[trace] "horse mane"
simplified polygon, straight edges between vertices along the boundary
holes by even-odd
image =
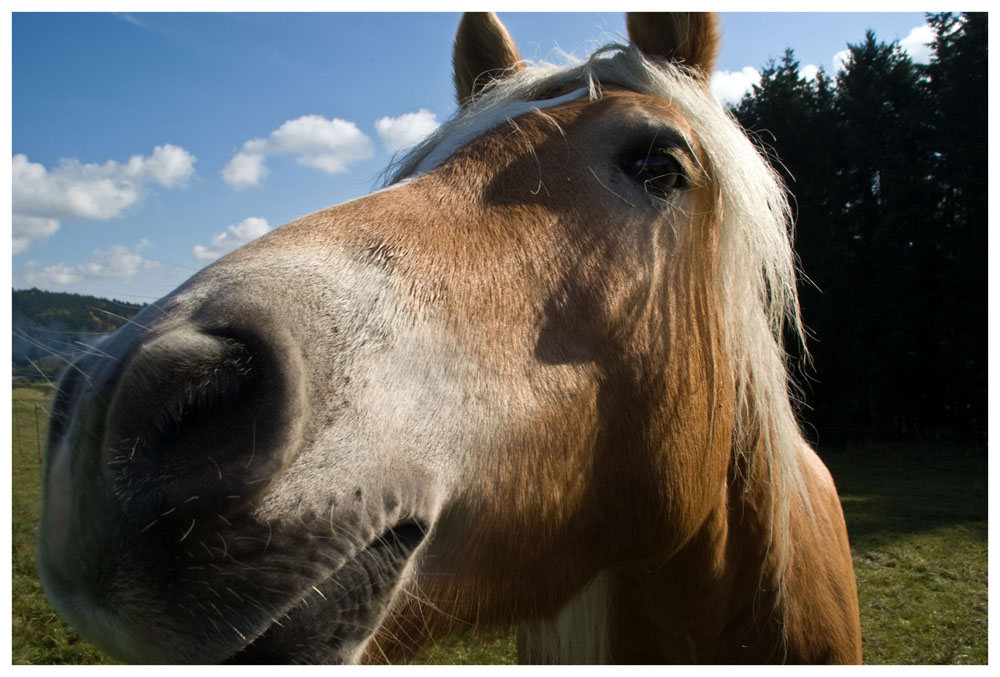
[[[713,278],[723,333],[722,344],[735,397],[734,463],[747,477],[758,474],[748,469],[760,462],[770,484],[772,519],[771,541],[782,583],[791,548],[788,534],[791,499],[798,496],[808,511],[810,504],[797,460],[804,443],[790,399],[794,388],[783,343],[784,335],[795,337],[807,356],[796,288],[796,267],[792,244],[792,221],[787,192],[781,179],[727,109],[712,96],[704,73],[680,64],[645,55],[634,46],[611,44],[596,51],[589,59],[566,66],[539,64],[526,67],[521,63],[490,84],[439,129],[387,169],[388,185],[408,178],[426,156],[445,139],[485,119],[497,109],[515,102],[542,100],[578,88],[586,88],[592,101],[601,97],[603,87],[610,85],[667,100],[686,117],[707,158],[706,176],[710,177],[716,208],[708,217],[719,238]]]

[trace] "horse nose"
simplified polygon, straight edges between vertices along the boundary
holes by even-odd
[[[163,515],[179,509],[223,511],[222,506],[257,495],[290,459],[293,435],[290,429],[298,409],[289,366],[272,343],[257,334],[233,332],[209,332],[188,326],[163,333],[139,346],[121,374],[108,408],[102,454],[103,468],[121,510],[135,518]]]

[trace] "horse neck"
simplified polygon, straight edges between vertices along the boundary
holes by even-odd
[[[699,531],[678,551],[665,560],[653,558],[604,569],[560,610],[555,619],[521,623],[518,634],[518,654],[521,663],[615,663],[619,664],[758,663],[784,661],[784,617],[786,609],[779,535],[772,533],[773,506],[776,498],[765,464],[746,461],[752,454],[734,454],[727,485]]]

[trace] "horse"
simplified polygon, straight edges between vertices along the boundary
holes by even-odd
[[[709,91],[720,35],[714,14],[630,14],[627,44],[608,45],[583,61],[562,66],[528,65],[495,14],[463,16],[453,47],[457,114],[391,168],[384,189],[292,221],[208,266],[103,342],[100,356],[85,354],[64,373],[54,402],[44,470],[39,549],[40,578],[55,609],[88,640],[121,660],[140,663],[344,663],[401,661],[448,633],[476,628],[485,633],[517,627],[518,659],[538,663],[857,663],[862,659],[857,592],[844,518],[831,476],[799,430],[784,336],[802,340],[788,195],[767,160]]]

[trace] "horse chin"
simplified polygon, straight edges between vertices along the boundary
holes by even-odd
[[[411,519],[399,523],[381,534],[336,571],[310,587],[299,601],[243,648],[222,662],[229,664],[348,664],[359,663],[368,643],[384,619],[398,592],[409,576],[410,565],[428,532],[428,525],[421,520]]]
[[[252,613],[237,617],[215,617],[207,623],[163,623],[155,636],[146,631],[157,624],[148,605],[136,599],[110,604],[84,582],[67,580],[60,570],[44,564],[40,569],[48,595],[62,615],[72,620],[88,640],[120,660],[138,664],[183,663],[276,664],[293,663],[326,664],[357,663],[409,576],[429,529],[429,521],[409,518],[390,526],[331,570],[293,573],[271,580],[259,579],[257,589],[242,590],[248,598],[259,597],[262,603],[255,605],[262,614]],[[267,588],[279,593],[278,598],[265,599]],[[225,578],[236,578],[236,572],[230,570]],[[188,590],[185,599],[199,591]],[[274,568],[261,561],[256,566]]]

